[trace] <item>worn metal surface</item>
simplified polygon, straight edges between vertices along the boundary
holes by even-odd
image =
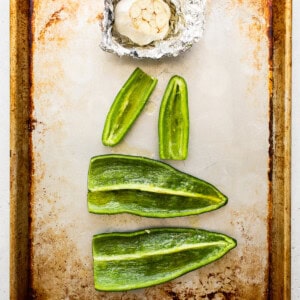
[[[253,1],[208,1],[206,29],[202,40],[179,58],[156,61],[138,61],[102,52],[98,46],[100,33],[99,22],[103,7],[101,1],[56,1],[34,0],[32,4],[31,33],[31,100],[23,104],[19,94],[13,97],[18,114],[13,110],[12,137],[12,189],[15,193],[12,197],[12,246],[15,251],[21,244],[25,261],[16,254],[12,259],[12,290],[16,299],[24,299],[26,288],[30,288],[30,298],[42,299],[265,299],[279,290],[288,297],[289,280],[280,282],[288,273],[289,226],[285,224],[285,232],[268,220],[270,216],[279,222],[288,218],[287,214],[279,214],[273,208],[288,204],[288,169],[289,147],[280,148],[288,136],[285,126],[289,124],[288,114],[283,113],[283,119],[273,118],[289,108],[288,95],[284,107],[280,107],[282,86],[270,86],[270,67],[278,66],[273,72],[280,77],[280,65],[273,65],[269,49],[273,49],[270,33],[270,0]],[[198,216],[158,220],[128,215],[104,216],[88,214],[86,204],[86,186],[89,158],[94,155],[108,153],[126,153],[158,158],[157,118],[161,97],[168,80],[173,73],[185,77],[189,85],[191,130],[189,158],[184,162],[171,162],[175,167],[213,183],[230,198],[228,205],[217,211]],[[183,276],[169,283],[146,289],[124,293],[99,293],[93,289],[91,246],[92,235],[99,232],[145,228],[152,226],[184,226],[204,228],[225,233],[238,239],[238,247],[219,261]],[[100,140],[106,114],[115,95],[136,65],[158,78],[159,83],[145,110],[123,142],[114,148],[103,147]],[[17,91],[17,82],[25,83],[22,92],[27,96],[29,83],[21,80],[28,69],[23,74],[14,60],[17,80],[12,90]],[[26,277],[26,263],[28,244],[24,241],[30,241],[30,283],[17,281]],[[30,183],[30,212],[26,211],[28,185],[19,188],[15,180]],[[285,201],[275,193],[283,180]],[[23,235],[20,231],[28,216],[30,220],[30,233],[25,229]],[[276,236],[277,230],[286,239],[282,248]],[[286,252],[284,265],[280,264],[280,252],[283,248]],[[29,11],[25,3],[20,13],[24,18]],[[12,1],[12,12],[16,14],[18,1]],[[21,199],[25,208],[23,214],[17,207]],[[283,164],[287,170],[283,178],[280,169]],[[30,128],[23,128],[28,117]],[[17,163],[23,160],[29,165],[21,166]],[[22,50],[21,40],[17,39],[19,44],[16,49]],[[28,133],[22,136],[15,134],[19,131]],[[269,268],[270,261],[278,267]],[[271,96],[277,91],[278,100]],[[276,278],[270,282],[270,274]],[[15,29],[23,25],[14,24]],[[276,8],[283,7],[276,2]],[[282,158],[277,165],[278,157]]]

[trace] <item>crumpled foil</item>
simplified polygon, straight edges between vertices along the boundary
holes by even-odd
[[[136,58],[145,58],[158,59],[164,57],[175,57],[189,49],[193,44],[199,41],[203,34],[204,29],[206,0],[165,0],[169,5],[171,9],[170,29],[165,39],[152,42],[151,44],[144,46],[140,46],[135,44],[125,37],[120,35],[114,28],[114,9],[119,0],[105,0],[103,18],[101,25],[102,31],[102,38],[100,46],[104,51],[114,53],[120,56],[130,56]]]

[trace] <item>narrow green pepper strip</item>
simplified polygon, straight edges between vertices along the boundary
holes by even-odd
[[[153,91],[157,83],[157,79],[150,76],[144,72],[139,68],[136,68],[117,95],[110,109],[105,122],[102,137],[102,143],[107,146],[114,146],[122,140],[142,110]]]
[[[94,280],[95,288],[102,291],[124,291],[134,289],[142,288],[162,283],[173,279],[193,270],[208,264],[220,258],[236,246],[236,241],[230,237],[223,234],[211,232],[199,229],[183,228],[154,228],[135,232],[125,233],[107,233],[95,235],[93,239]]]
[[[202,180],[182,172],[165,163],[160,162],[152,159],[136,156],[120,155],[113,154],[93,157],[90,163],[88,178],[88,206],[89,212],[103,214],[130,213],[142,216],[153,217],[171,217],[191,215],[202,213],[217,209],[227,203],[227,197],[212,185]]]
[[[187,158],[188,152],[189,130],[188,92],[187,85],[184,79],[179,76],[173,76],[170,80],[165,91],[160,108],[159,121],[158,128],[159,126],[159,150],[160,158],[162,159],[183,160]]]

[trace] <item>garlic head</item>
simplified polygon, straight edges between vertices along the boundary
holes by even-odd
[[[115,28],[121,35],[125,36],[135,43],[141,46],[147,45],[154,41],[164,39],[168,33],[169,29],[169,23],[171,15],[171,11],[169,5],[162,0],[122,0],[115,6]]]

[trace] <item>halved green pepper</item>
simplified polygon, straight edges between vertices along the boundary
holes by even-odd
[[[123,291],[147,287],[165,282],[171,280],[195,269],[201,267],[219,259],[236,246],[236,241],[230,237],[223,234],[211,232],[199,229],[183,228],[155,228],[127,233],[107,233],[94,235],[92,244],[94,267],[94,282],[96,290],[107,291]]]
[[[113,154],[93,157],[90,162],[88,177],[88,206],[89,212],[103,214],[130,213],[142,216],[153,217],[170,217],[183,216],[203,213],[219,208],[227,203],[227,197],[212,185],[202,180],[182,172],[165,163],[152,159],[136,156],[122,155]]]
[[[133,124],[148,100],[157,83],[157,79],[150,76],[144,72],[140,68],[136,68],[118,93],[110,109],[106,119],[102,135],[102,141],[105,146],[114,146],[120,142]]]
[[[176,75],[170,79],[164,94],[160,108],[158,129],[159,127],[159,150],[160,158],[164,159],[181,160],[186,160],[188,153],[189,131],[189,121],[188,98],[188,93],[186,81],[181,77]]]

